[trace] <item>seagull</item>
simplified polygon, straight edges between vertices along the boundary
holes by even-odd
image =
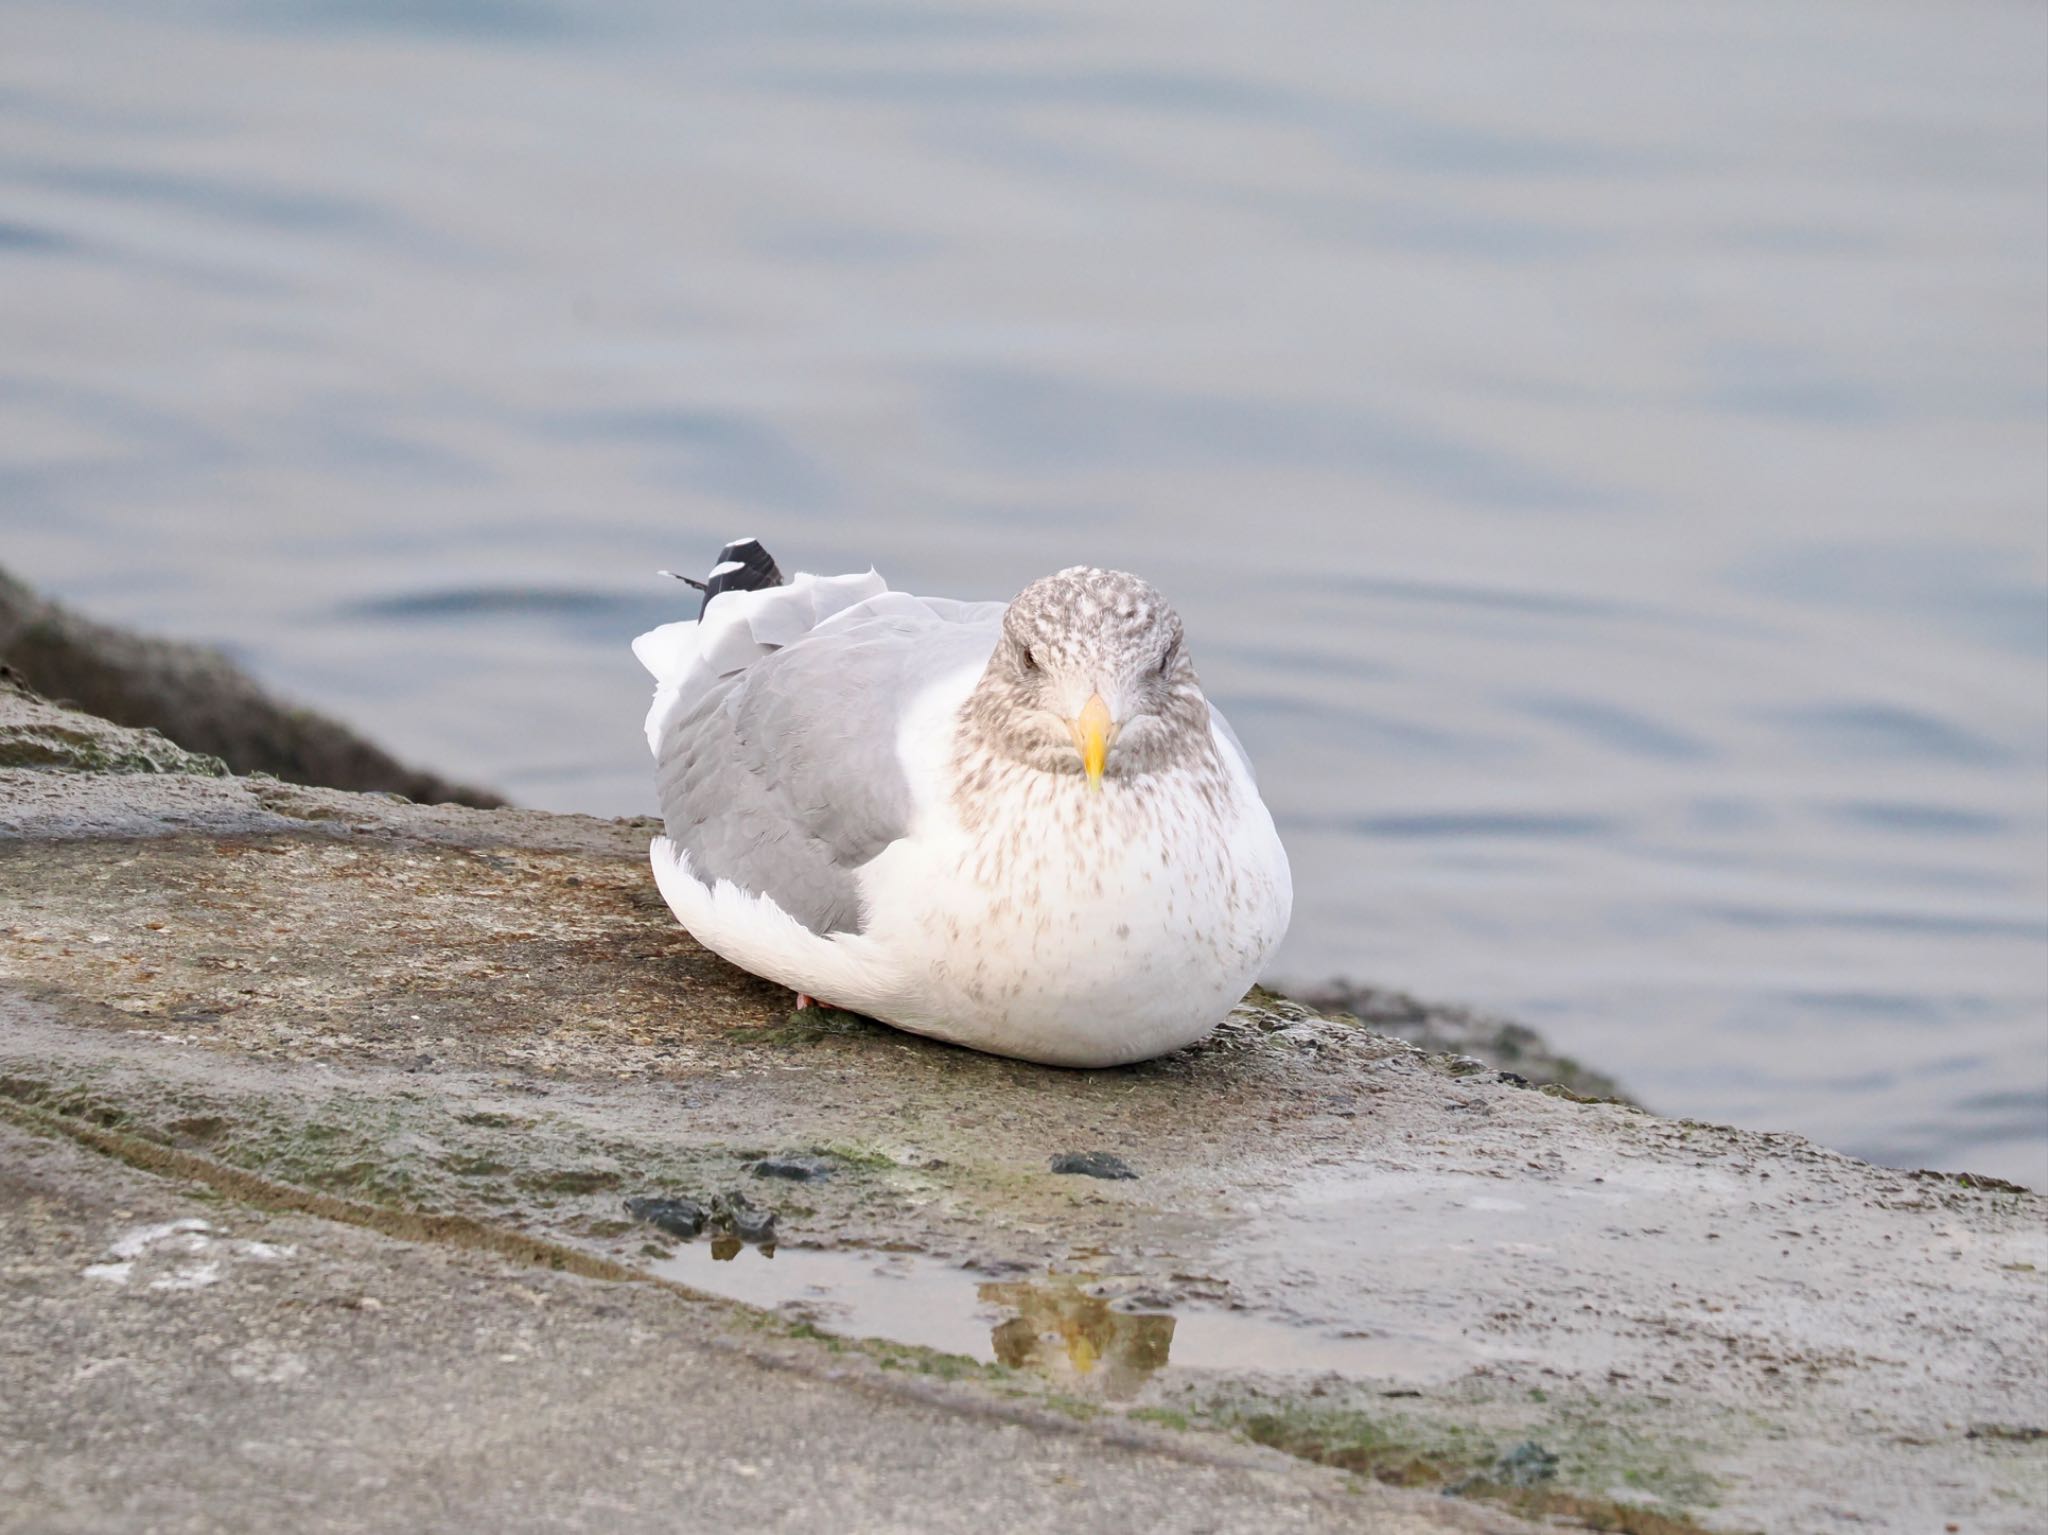
[[[1202,692],[1178,615],[1150,584],[1131,574],[1076,565],[1034,582],[1007,604],[895,592],[875,573],[787,576],[753,538],[727,544],[706,580],[698,616],[640,634],[632,650],[657,683],[646,725],[664,827],[649,849],[655,882],[674,915],[698,942],[742,968],[812,998],[909,1031],[995,1054],[1065,1067],[1111,1067],[1151,1058],[1198,1042],[1239,1002],[1284,937],[1293,899],[1287,858],[1239,740]]]

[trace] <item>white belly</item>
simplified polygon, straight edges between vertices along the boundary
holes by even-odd
[[[941,803],[905,838],[862,870],[861,883],[870,925],[858,941],[903,966],[878,981],[864,1009],[904,1028],[1007,1055],[1061,1065],[1104,1066],[1144,1059],[1189,1044],[1207,1034],[1255,980],[1285,932],[1292,898],[1286,859],[1269,816],[1246,778],[1222,806],[1198,802],[1190,785],[1156,777],[1141,791],[1111,778],[1094,794],[1079,776],[1030,775],[1010,816],[972,833]]]

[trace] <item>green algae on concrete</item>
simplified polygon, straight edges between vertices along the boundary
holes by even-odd
[[[1590,1400],[1572,1411],[1553,1404],[1517,1425],[1482,1428],[1450,1417],[1332,1404],[1312,1398],[1250,1398],[1214,1400],[1179,1417],[1233,1429],[1254,1442],[1397,1487],[1424,1488],[1495,1503],[1536,1518],[1563,1518],[1587,1528],[1636,1535],[1699,1535],[1707,1527],[1699,1522],[1719,1502],[1717,1483],[1675,1448],[1633,1431]]]
[[[178,774],[223,778],[230,770],[219,757],[189,751],[152,729],[123,727],[77,713],[42,699],[0,668],[0,769],[27,769],[75,773]]]

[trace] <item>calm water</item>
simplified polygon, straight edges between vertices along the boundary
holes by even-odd
[[[676,610],[655,566],[698,567],[727,535],[757,533],[791,566],[880,568],[898,585],[995,596],[1078,559],[1140,569],[1183,606],[1204,676],[1256,756],[1294,857],[1300,894],[1281,977],[1350,974],[1523,1014],[1666,1110],[1802,1132],[1874,1158],[2048,1179],[2048,18],[2037,4],[1523,5],[1188,7],[761,0],[592,7],[542,0],[259,0],[165,5],[0,4],[0,563],[108,618],[224,642],[280,687],[348,716],[411,757],[543,806],[622,814],[651,808],[629,635]]]

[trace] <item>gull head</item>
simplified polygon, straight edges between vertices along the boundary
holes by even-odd
[[[1105,777],[1128,780],[1175,765],[1202,751],[1211,732],[1209,709],[1184,643],[1183,622],[1155,588],[1135,575],[1075,566],[1034,582],[1009,604],[995,651],[966,708],[978,736],[1003,756],[1048,773],[1080,775],[1098,792]]]

